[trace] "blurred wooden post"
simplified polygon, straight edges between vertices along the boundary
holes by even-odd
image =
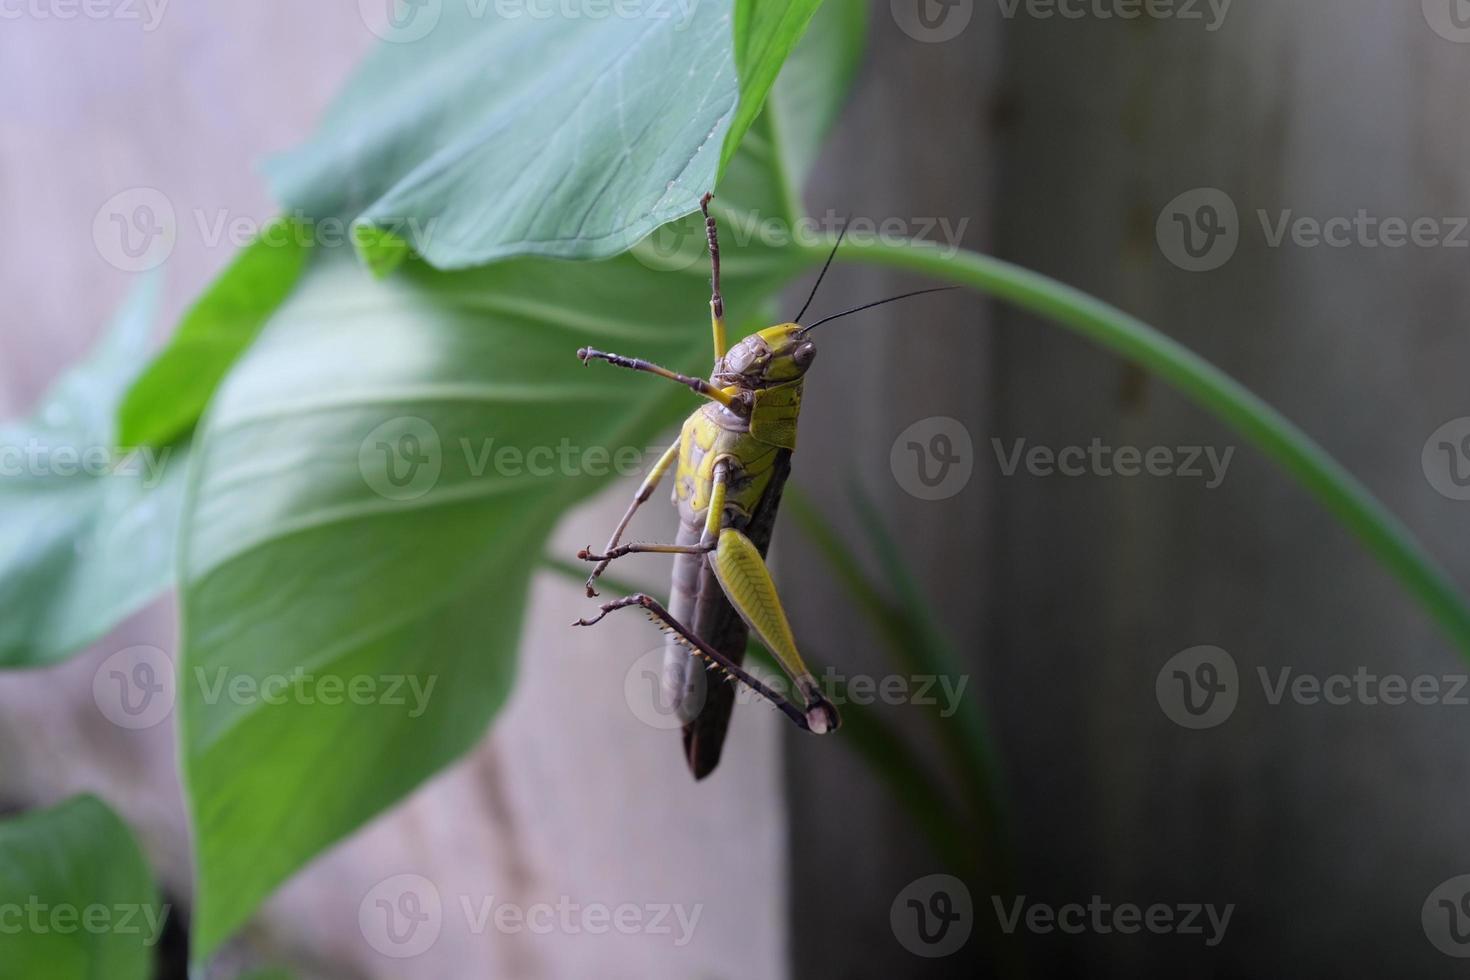
[[[928,418],[952,417],[980,442],[990,424],[991,340],[985,303],[972,295],[956,293],[905,301],[824,327],[804,406],[794,479],[863,556],[872,555],[848,493],[855,481],[877,502],[965,657],[969,690],[991,699],[981,659],[989,624],[990,493],[982,467],[975,467],[969,485],[948,500],[922,500],[908,493],[890,464],[890,450],[903,429]],[[942,218],[968,248],[987,248],[993,159],[988,122],[997,55],[991,8],[975,3],[971,21],[955,40],[928,44],[903,32],[887,1],[873,5],[870,49],[863,74],[810,185],[809,212],[852,216],[856,234],[896,219],[904,234],[943,238]],[[793,737],[787,777],[793,858],[792,921],[795,976],[915,977],[948,975],[986,961],[978,942],[944,960],[921,960],[900,945],[889,925],[889,905],[910,880],[946,869],[915,834],[912,819],[854,755],[829,741]],[[812,660],[846,677],[882,678],[896,672],[872,632],[788,514],[777,537],[778,572],[796,628]],[[836,268],[812,308],[826,313],[921,286],[923,282],[866,268]],[[920,709],[876,706],[935,754]]]

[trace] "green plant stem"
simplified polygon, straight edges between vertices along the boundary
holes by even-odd
[[[1414,536],[1367,488],[1296,425],[1225,373],[1137,318],[1067,285],[1000,260],[963,250],[953,253],[927,243],[864,240],[845,242],[840,260],[905,270],[976,289],[1078,333],[1151,371],[1226,423],[1289,471],[1385,565],[1394,573],[1470,660],[1470,608],[1451,578]],[[833,243],[829,240],[799,245],[814,264],[825,258]]]

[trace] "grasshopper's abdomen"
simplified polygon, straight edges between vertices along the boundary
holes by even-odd
[[[687,419],[682,430],[673,496],[681,520],[676,543],[693,546],[703,537],[713,488],[715,464],[724,459],[728,470],[725,514],[720,525],[745,531],[764,556],[789,466],[790,451],[755,439],[744,422],[715,404],[699,409]],[[683,723],[686,757],[697,779],[715,769],[733,708],[735,689],[719,672],[705,674],[702,662],[672,635],[666,641],[662,684],[665,703],[672,706]],[[749,628],[727,599],[705,555],[685,554],[676,556],[671,582],[669,612],[736,665],[743,663]]]
[[[689,723],[704,705],[698,678],[692,672],[702,669],[702,662],[670,633],[666,641],[662,676],[663,702],[674,709],[681,722]],[[698,601],[701,590],[701,581],[707,565],[702,555],[680,554],[675,556],[669,598],[668,608],[674,619],[689,626],[697,635],[704,636],[700,631]],[[676,541],[680,545],[693,545],[699,543],[703,530],[703,525],[681,519]]]

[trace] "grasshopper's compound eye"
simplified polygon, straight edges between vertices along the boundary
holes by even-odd
[[[796,365],[803,371],[807,370],[814,361],[816,354],[816,348],[814,343],[807,341],[799,344],[793,351],[791,356]]]

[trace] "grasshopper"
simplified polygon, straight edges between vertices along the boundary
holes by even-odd
[[[585,366],[595,360],[677,381],[708,401],[686,418],[677,441],[653,465],[601,553],[584,548],[577,557],[596,564],[586,582],[588,597],[596,597],[595,582],[612,561],[637,552],[675,555],[669,605],[641,593],[602,604],[597,616],[573,624],[590,627],[617,609],[639,607],[667,633],[660,693],[682,721],[686,760],[696,780],[707,776],[718,764],[735,699],[733,684],[712,685],[701,699],[696,656],[774,705],[800,728],[820,735],[837,730],[841,720],[802,658],[765,560],[793,453],[805,376],[817,353],[809,334],[819,324],[878,305],[941,289],[926,289],[870,303],[803,326],[799,325],[841,243],[841,234],[796,321],[770,326],[727,348],[717,227],[706,194],[701,201],[711,264],[711,318],[715,366],[708,379],[685,376],[644,360],[584,347],[576,353]],[[680,527],[674,544],[619,544],[634,514],[651,497],[671,467],[676,469],[672,499],[679,512]],[[804,700],[800,705],[746,671],[741,664],[751,630],[775,657]]]

